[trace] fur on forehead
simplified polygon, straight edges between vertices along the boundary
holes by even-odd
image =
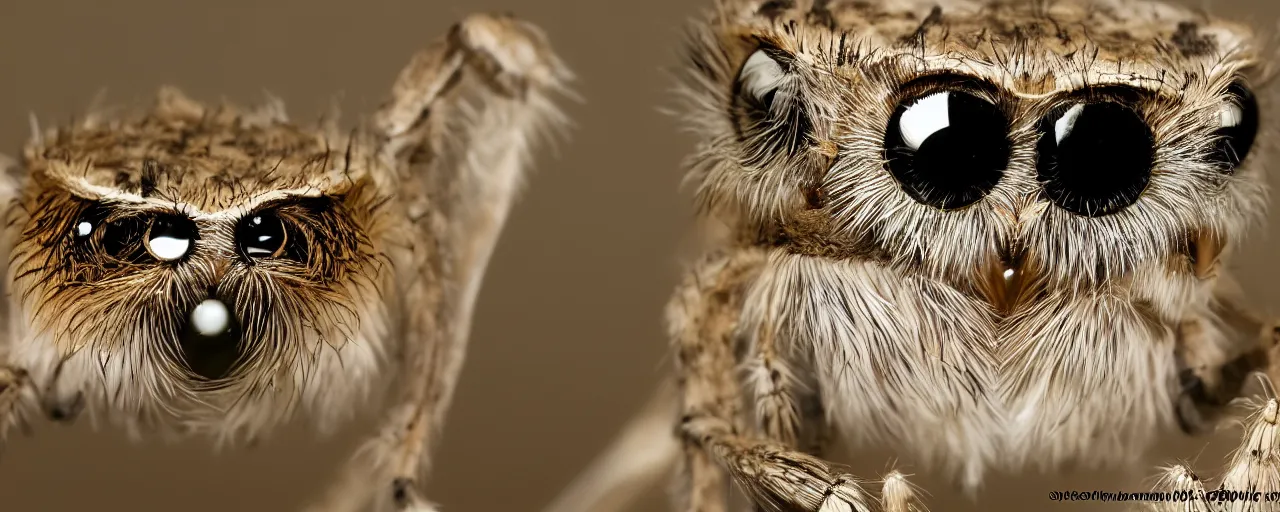
[[[963,68],[1019,93],[1042,94],[1081,87],[1085,84],[1126,83],[1150,88],[1175,87],[1209,74],[1233,73],[1258,61],[1253,32],[1248,27],[1207,16],[1202,13],[1149,0],[1061,0],[1057,1],[949,0],[856,1],[852,0],[723,0],[711,24],[726,38],[762,41],[788,51],[807,63],[830,69],[849,64],[872,65],[879,61],[908,62],[918,73]]]
[[[1176,32],[1181,19],[1198,19],[1200,34],[1218,33],[1204,28],[1230,26],[1156,4],[1124,1],[1027,5],[942,2],[942,13],[925,25],[924,44],[898,39],[889,21],[860,26],[850,20],[858,9],[921,9],[925,16],[936,12],[930,3],[908,1],[889,5],[831,2],[787,2],[770,16],[765,3],[721,3],[720,10],[691,30],[680,88],[686,123],[707,136],[689,163],[688,183],[695,186],[700,208],[736,227],[747,242],[813,239],[818,250],[869,250],[873,258],[886,259],[939,276],[966,275],[1007,248],[1031,249],[1042,255],[1060,255],[1063,240],[1070,240],[1072,260],[1057,269],[1062,280],[1105,279],[1130,271],[1142,261],[1163,259],[1191,233],[1209,233],[1233,243],[1261,210],[1264,192],[1260,155],[1227,178],[1200,161],[1214,135],[1204,122],[1225,102],[1228,84],[1243,74],[1256,87],[1255,49],[1243,29],[1224,29],[1213,54],[1183,54],[1169,39],[1142,39],[1147,57],[1103,63],[1089,15],[1104,6],[1130,13],[1146,9],[1169,21],[1148,30]],[[899,86],[932,71],[968,73],[1020,98],[1014,118],[1014,155],[1002,181],[978,206],[944,214],[908,199],[885,173],[864,171],[881,169],[880,144]],[[1150,89],[1161,106],[1147,112],[1156,140],[1158,169],[1144,201],[1112,217],[1088,219],[1067,215],[1036,199],[1030,125],[1066,90],[1107,82]],[[796,149],[756,158],[761,145],[742,141],[735,120],[735,82],[745,59],[764,43],[794,57],[792,89],[808,122]],[[1044,19],[1090,36],[1071,39],[1081,50],[1071,53],[1058,40],[1023,37],[1021,47],[987,32],[985,45],[965,45],[962,29],[1002,12],[1023,27]],[[825,22],[811,14],[818,6],[830,10],[835,21]],[[957,238],[970,241],[964,244],[938,242]]]
[[[358,131],[344,136],[331,129],[310,129],[290,123],[278,99],[250,111],[227,104],[212,107],[195,101],[173,88],[163,88],[153,108],[130,116],[110,118],[93,111],[78,123],[36,134],[24,151],[24,166],[41,186],[62,188],[74,195],[89,200],[109,199],[116,203],[173,207],[179,205],[193,215],[247,207],[284,196],[342,195],[365,179],[371,166],[378,165],[372,139]]]

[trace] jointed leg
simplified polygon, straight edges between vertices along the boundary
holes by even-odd
[[[868,498],[853,478],[837,473],[824,461],[789,448],[780,442],[760,440],[744,434],[738,422],[742,395],[735,378],[736,360],[734,354],[733,338],[744,285],[762,262],[762,254],[740,253],[733,257],[710,259],[699,266],[677,294],[669,313],[672,337],[675,342],[682,395],[682,415],[680,431],[688,456],[686,461],[691,490],[683,509],[693,512],[723,511],[725,507],[723,491],[708,488],[720,480],[719,471],[711,462],[726,470],[755,503],[772,510],[798,510],[815,512],[869,510]],[[796,410],[784,394],[776,394],[777,411]]]
[[[749,379],[755,399],[757,424],[764,437],[790,450],[798,450],[812,457],[821,457],[829,433],[825,416],[814,384],[801,379],[788,360],[787,355],[782,353],[776,335],[776,325],[768,324],[762,328],[754,340],[749,368]],[[882,509],[888,512],[905,512],[921,510],[913,488],[902,474],[895,471],[885,477],[880,497]],[[756,510],[764,510],[766,505],[757,503]]]
[[[800,393],[804,391],[803,384],[796,376],[791,367],[779,353],[773,324],[765,324],[755,338],[751,360],[747,367],[747,380],[755,401],[755,418],[757,427],[766,439],[773,440],[786,449],[798,450],[802,425],[821,425],[825,418],[803,418],[807,420],[817,420],[818,424],[801,422],[805,411],[801,411]],[[754,504],[753,512],[765,512],[765,504]],[[802,451],[811,455],[819,456],[807,450]]]
[[[837,473],[827,462],[800,452],[787,449],[781,445],[736,434],[727,421],[720,418],[704,417],[696,420],[686,420],[682,426],[686,442],[705,451],[720,465],[726,468],[734,479],[755,503],[765,506],[769,510],[797,510],[817,512],[836,511],[869,511],[870,499],[853,477]],[[692,504],[687,510],[705,511],[709,509],[697,508]]]
[[[79,415],[85,406],[85,397],[81,387],[81,383],[68,378],[64,378],[64,372],[66,361],[62,360],[55,367],[49,383],[42,388],[41,406],[47,418],[51,420],[66,423],[72,423]]]
[[[61,393],[59,374],[56,370],[53,377],[46,386],[40,386],[28,371],[22,368],[0,363],[0,452],[4,448],[10,428],[28,428],[28,415],[36,408],[37,402],[47,418],[54,421],[67,422],[73,421],[77,417],[84,405],[83,394],[76,389],[69,393]]]
[[[1220,278],[1215,282],[1214,299],[1205,315],[1187,318],[1177,327],[1178,337],[1176,357],[1181,368],[1179,375],[1180,392],[1175,406],[1178,420],[1184,431],[1195,434],[1212,431],[1217,419],[1231,402],[1241,395],[1251,373],[1266,370],[1274,359],[1272,353],[1280,342],[1280,322],[1267,322],[1246,307],[1239,291],[1229,279]]]
[[[375,115],[374,124],[383,136],[382,157],[400,163],[400,172],[386,182],[408,205],[412,224],[404,235],[414,246],[406,249],[396,261],[406,319],[398,400],[379,436],[365,447],[363,456],[321,510],[350,510],[362,506],[361,491],[374,481],[375,502],[389,502],[397,510],[430,509],[415,493],[419,476],[427,470],[463,362],[473,308],[487,263],[519,186],[534,140],[562,120],[549,97],[570,77],[536,27],[509,17],[474,15],[455,26],[447,37],[415,56],[396,81],[391,100]]]
[[[805,391],[805,386],[797,377],[778,350],[773,325],[765,325],[757,335],[752,359],[748,371],[756,406],[756,417],[760,430],[766,437],[792,449],[797,449],[801,427],[800,393]]]
[[[1204,496],[1207,490],[1204,481],[1187,466],[1180,464],[1164,468],[1155,487],[1155,491],[1175,493],[1189,493],[1197,497]],[[1146,503],[1131,508],[1138,510],[1160,512],[1215,512],[1221,509],[1220,505],[1197,499],[1192,499],[1183,501],[1177,500],[1159,501],[1152,503]]]
[[[1259,403],[1255,401],[1256,410],[1245,423],[1245,429],[1241,444],[1232,455],[1229,467],[1221,479],[1221,487],[1228,490],[1249,491],[1256,491],[1264,493],[1280,493],[1280,406],[1274,397]],[[1232,510],[1280,510],[1280,503],[1272,498],[1242,507],[1234,504]]]
[[[31,381],[26,370],[7,364],[6,346],[7,340],[0,340],[0,452],[6,444],[8,429],[23,425],[19,408],[23,393],[27,391]],[[18,166],[13,159],[0,153],[0,200],[7,202],[14,199],[13,195],[17,190],[17,185],[10,171]],[[10,310],[11,306],[6,303],[0,307],[0,330],[7,331],[13,314]],[[10,248],[6,246],[0,248],[0,253],[9,254]],[[0,285],[0,291],[7,295],[7,287]]]
[[[26,372],[21,369],[0,365],[0,450],[4,447],[7,435],[8,429],[21,425],[21,420],[19,408],[19,402],[30,381]]]
[[[679,289],[668,307],[668,323],[677,359],[677,380],[680,399],[680,435],[685,455],[678,477],[683,479],[679,507],[690,512],[727,512],[729,488],[725,473],[704,446],[689,437],[690,425],[709,422],[729,431],[737,430],[730,423],[740,416],[741,395],[734,374],[736,364],[733,349],[732,335],[735,328],[733,308],[741,291],[734,288],[742,283],[720,282],[729,271],[730,259],[714,257],[698,266]],[[724,299],[718,303],[712,297]]]
[[[1163,491],[1193,491],[1198,493],[1209,490],[1264,493],[1259,502],[1228,495],[1225,501],[1208,503],[1199,501],[1163,503],[1148,507],[1163,511],[1199,512],[1204,511],[1280,511],[1280,503],[1264,494],[1280,492],[1280,408],[1271,383],[1280,371],[1280,322],[1263,322],[1229,295],[1219,297],[1211,312],[1221,320],[1221,329],[1206,328],[1205,320],[1193,320],[1182,324],[1180,340],[1180,361],[1200,361],[1202,364],[1188,364],[1182,376],[1184,386],[1177,411],[1185,429],[1189,423],[1186,418],[1212,418],[1229,404],[1243,402],[1253,413],[1243,422],[1244,430],[1241,443],[1232,456],[1226,471],[1213,486],[1207,486],[1190,468],[1180,465],[1167,467],[1156,489]],[[1229,353],[1230,359],[1218,357],[1216,365],[1204,363],[1213,360],[1200,355],[1218,352],[1203,347],[1223,341],[1211,339],[1214,335],[1221,337],[1224,332],[1242,338]],[[1251,376],[1258,376],[1267,389],[1267,398],[1240,398]],[[1201,421],[1211,427],[1213,422]]]
[[[652,477],[678,469],[673,494],[693,503],[698,510],[720,510],[728,484],[723,473],[707,453],[695,446],[687,445],[683,454],[671,428],[678,416],[676,405],[680,402],[674,382],[664,382],[643,411],[628,422],[627,427],[605,452],[592,463],[544,512],[596,512],[625,510],[638,491],[649,487]],[[795,442],[783,441],[784,445],[820,457],[827,440],[828,430],[820,399],[798,380],[793,380],[789,367],[780,356],[750,366],[748,381],[755,389],[757,424],[766,437],[784,440],[799,437]],[[688,315],[687,307],[703,299],[695,293],[672,305],[672,315]],[[792,401],[793,390],[804,390],[800,406]],[[696,483],[688,482],[691,472],[697,472]],[[762,347],[757,347],[758,354],[772,353]],[[885,497],[905,494],[885,492]]]
[[[1132,508],[1137,510],[1152,509],[1162,512],[1270,512],[1280,510],[1280,503],[1274,497],[1280,490],[1280,407],[1275,397],[1264,400],[1250,399],[1251,405],[1255,410],[1245,422],[1241,443],[1232,456],[1226,471],[1214,486],[1207,486],[1189,467],[1177,465],[1166,468],[1155,490],[1164,492],[1193,491],[1196,500],[1161,502]],[[1222,497],[1212,496],[1210,500],[1201,500],[1206,490],[1222,493]]]

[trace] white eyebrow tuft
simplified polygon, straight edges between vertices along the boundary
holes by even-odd
[[[176,210],[196,220],[214,220],[239,218],[263,203],[289,198],[301,198],[322,197],[326,195],[321,187],[311,185],[290,189],[275,190],[251,196],[247,200],[228,208],[210,212],[203,211],[194,204],[186,202],[144,197],[140,195],[93,184],[82,178],[78,178],[71,184],[71,188],[95,199],[124,203],[150,209]],[[325,182],[331,177],[326,175]]]

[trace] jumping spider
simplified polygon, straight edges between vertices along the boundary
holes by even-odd
[[[1257,370],[1268,370],[1277,331],[1248,309],[1225,267],[1226,256],[1268,206],[1259,131],[1270,52],[1248,28],[1190,10],[1146,0],[1064,0],[1029,2],[991,0],[723,0],[689,32],[682,87],[685,119],[702,139],[688,172],[703,219],[723,228],[677,290],[666,313],[676,369],[670,408],[653,407],[645,419],[678,411],[673,421],[682,451],[677,511],[725,511],[730,480],[761,510],[825,512],[915,507],[902,474],[891,473],[878,500],[822,456],[830,438],[854,448],[884,445],[966,489],[977,489],[989,473],[1121,466],[1138,462],[1160,431],[1207,431]],[[1274,459],[1275,410],[1273,401],[1252,435],[1253,474],[1231,484],[1280,487],[1280,459]],[[608,466],[625,454],[617,447],[575,493],[597,497],[653,466]],[[551,510],[585,510],[588,500],[568,497]]]
[[[325,429],[385,390],[393,400],[382,427],[319,510],[358,510],[370,502],[399,510],[431,509],[415,492],[443,423],[464,355],[472,311],[484,270],[539,138],[565,121],[552,101],[571,77],[538,28],[508,16],[474,15],[414,57],[395,82],[388,101],[360,129],[344,134],[332,118],[316,127],[290,123],[279,100],[257,109],[205,105],[165,87],[151,111],[113,118],[92,112],[74,125],[36,132],[19,161],[8,164],[3,259],[7,264],[7,335],[0,343],[0,429],[20,423],[23,411],[42,408],[49,417],[68,422],[81,408],[136,430],[208,435],[229,443],[257,438],[301,409]]]

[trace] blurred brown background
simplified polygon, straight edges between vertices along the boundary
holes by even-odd
[[[158,84],[176,84],[198,98],[256,102],[264,89],[286,99],[295,119],[314,119],[338,92],[349,121],[373,108],[411,53],[442,33],[451,22],[475,10],[509,10],[542,26],[580,78],[577,88],[587,101],[567,107],[578,126],[557,157],[544,152],[528,193],[516,208],[482,291],[470,355],[428,493],[448,511],[535,511],[548,502],[607,442],[657,382],[665,355],[660,310],[677,277],[679,250],[689,218],[686,196],[678,193],[679,163],[692,144],[657,107],[670,104],[670,78],[661,69],[673,63],[679,27],[704,2],[683,0],[605,1],[579,0],[324,0],[179,2],[159,0],[0,0],[0,152],[16,154],[27,135],[29,111],[48,123],[66,119],[86,107],[94,93],[105,88],[112,102],[147,102]],[[204,443],[130,443],[119,431],[38,424],[35,437],[13,439],[0,466],[0,511],[124,510],[159,511],[295,510],[321,489],[363,429],[357,424],[332,439],[320,439],[302,427],[288,429],[258,448],[214,454]],[[1047,489],[1118,489],[1111,475],[1089,475],[1068,481],[995,484],[974,503],[944,492],[927,480],[934,511],[1037,509],[1050,506]],[[1280,312],[1280,272],[1275,268],[1276,236],[1257,236],[1235,263],[1250,294],[1269,312]],[[1270,0],[1221,0],[1210,9],[1273,28],[1280,5]],[[1202,453],[1204,439],[1172,446],[1166,455],[1201,459],[1201,468],[1214,471],[1236,433],[1231,431]],[[886,459],[873,457],[860,473],[871,478],[887,466]],[[1101,504],[1075,503],[1054,508],[1095,511]],[[642,511],[663,509],[657,489]],[[1273,213],[1271,235],[1280,231],[1280,219]]]

